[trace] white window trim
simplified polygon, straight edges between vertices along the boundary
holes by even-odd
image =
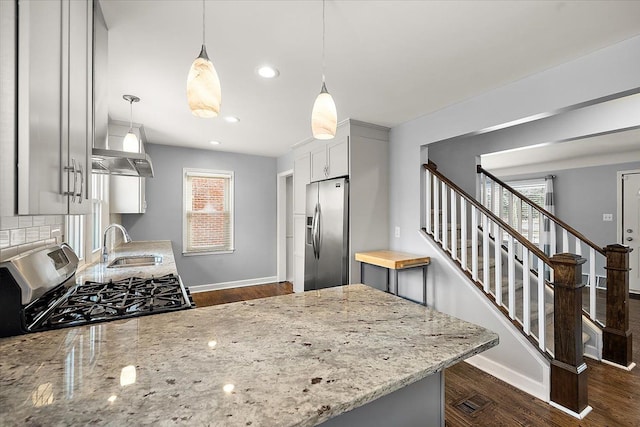
[[[183,190],[182,213],[182,256],[218,255],[234,253],[235,249],[235,214],[234,191],[234,172],[232,171],[203,169],[199,168],[183,168]],[[186,210],[188,194],[187,176],[216,177],[229,178],[229,189],[228,200],[230,208],[230,250],[210,251],[212,250],[196,251],[187,251],[188,244],[187,240],[188,232],[187,209]]]

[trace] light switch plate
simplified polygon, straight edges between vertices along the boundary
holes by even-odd
[[[603,214],[603,221],[609,222],[613,221],[613,214],[605,214],[607,213]]]

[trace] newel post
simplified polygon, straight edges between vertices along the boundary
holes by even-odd
[[[576,417],[581,418],[589,412],[587,382],[588,376],[587,367],[583,358],[582,327],[582,288],[581,279],[582,265],[586,260],[576,255],[563,253],[555,255],[549,259],[554,272],[554,359],[551,363],[551,397],[552,405],[559,406],[564,410],[569,411]]]
[[[603,361],[612,363],[628,369],[633,368],[632,355],[632,334],[629,328],[629,254],[633,249],[619,244],[613,244],[605,247],[606,263],[606,326],[603,331]]]

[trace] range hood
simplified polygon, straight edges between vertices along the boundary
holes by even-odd
[[[97,173],[119,175],[145,177],[153,177],[154,175],[152,162],[148,154],[144,153],[135,153],[108,149],[92,148],[92,172]]]
[[[128,123],[124,122],[110,120],[108,124],[108,129],[107,134],[102,137],[97,137],[92,152],[92,173],[144,177],[154,177],[153,166],[149,155],[145,153],[144,146],[145,135],[143,126],[138,124],[134,124],[133,130],[137,135],[140,144],[138,152],[130,152],[122,150],[123,144],[123,140],[130,128]]]

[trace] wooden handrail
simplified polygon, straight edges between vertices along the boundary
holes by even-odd
[[[493,221],[498,224],[537,257],[543,260],[548,265],[550,264],[549,257],[535,245],[525,238],[507,223],[496,215],[450,180],[439,172],[437,170],[432,164],[425,164],[422,166],[438,177],[441,181],[446,183],[449,187],[453,189],[472,205],[482,212]]]
[[[604,256],[605,254],[604,250],[572,227],[545,209],[539,206],[534,202],[486,170],[481,167],[481,165],[477,165],[477,173],[482,173],[501,186],[531,206],[539,212],[547,217],[595,250]]]

